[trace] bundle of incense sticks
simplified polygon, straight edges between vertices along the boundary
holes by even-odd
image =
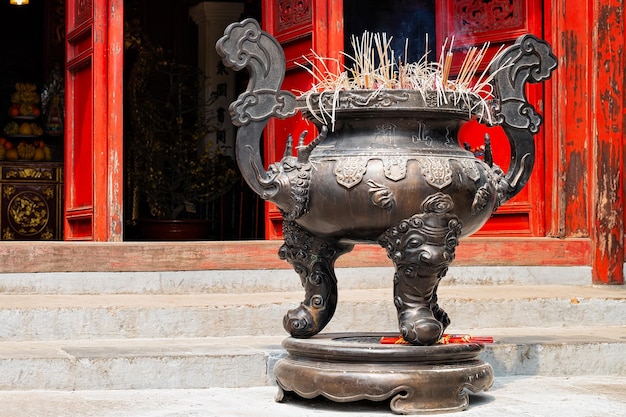
[[[473,343],[494,343],[493,337],[489,336],[476,336],[457,334],[444,334],[437,344]],[[409,342],[405,341],[402,336],[382,336],[380,342],[382,344],[407,344],[408,346]]]
[[[341,91],[350,90],[371,90],[371,97],[375,97],[382,90],[404,89],[418,91],[425,97],[435,90],[437,97],[437,105],[463,102],[468,105],[468,114],[486,118],[489,123],[493,122],[489,99],[494,96],[491,81],[496,73],[508,67],[504,65],[490,72],[491,64],[501,52],[504,45],[497,51],[491,61],[483,65],[491,45],[487,42],[480,47],[474,46],[466,49],[462,47],[455,48],[455,38],[445,39],[437,62],[429,62],[428,37],[427,35],[424,56],[417,62],[408,62],[408,41],[405,40],[404,59],[397,59],[391,45],[393,38],[384,33],[372,33],[365,31],[361,37],[352,36],[351,41],[354,57],[342,52],[346,59],[351,65],[342,64],[338,59],[324,58],[311,51],[313,59],[303,56],[305,63],[295,63],[312,76],[313,81],[309,90],[302,92],[299,98],[306,103],[311,115],[324,124],[329,124],[334,131],[335,113]],[[454,74],[453,62],[458,56],[462,57],[458,73]],[[332,98],[331,105],[322,105],[322,95]]]
[[[424,55],[417,63],[409,63],[407,59],[409,46],[405,39],[404,60],[395,58],[395,53],[391,46],[392,38],[385,33],[373,33],[365,31],[361,37],[352,36],[351,40],[354,56],[341,52],[352,65],[341,65],[338,59],[322,58],[312,51],[313,60],[303,55],[304,63],[295,63],[313,76],[311,89],[301,94],[341,90],[370,89],[393,89],[404,88],[422,90],[439,89],[477,96],[489,96],[491,92],[489,82],[491,78],[486,71],[480,73],[479,69],[483,64],[491,43],[484,43],[481,47],[459,48],[455,51],[455,37],[444,39],[438,63],[429,62],[428,37],[427,35]],[[454,77],[451,72],[455,54],[463,56],[458,73]],[[327,61],[334,61],[332,66],[339,72],[331,71]],[[503,47],[502,45],[495,55],[499,54]],[[484,68],[490,68],[490,62]]]

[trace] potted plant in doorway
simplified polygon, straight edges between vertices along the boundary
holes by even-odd
[[[134,49],[137,54],[128,79],[128,123],[126,147],[129,165],[127,180],[132,200],[132,219],[137,225],[140,239],[153,240],[194,240],[207,238],[212,220],[207,214],[206,206],[227,192],[238,180],[239,176],[235,161],[220,151],[214,144],[205,142],[204,138],[214,127],[206,111],[211,101],[200,105],[199,94],[205,87],[206,76],[196,66],[178,63],[165,57],[162,48],[152,46],[146,35],[127,32],[126,49]]]

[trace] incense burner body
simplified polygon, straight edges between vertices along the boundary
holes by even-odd
[[[239,167],[249,186],[263,198],[276,204],[284,217],[283,232],[285,241],[278,255],[291,264],[299,275],[305,291],[305,301],[285,315],[284,326],[291,336],[305,338],[319,333],[333,317],[337,301],[337,289],[333,263],[339,256],[350,251],[355,243],[377,243],[383,246],[394,264],[394,303],[397,309],[399,328],[405,340],[418,346],[437,343],[450,320],[437,301],[437,286],[453,259],[459,239],[478,230],[498,207],[520,191],[530,176],[534,159],[534,136],[542,120],[525,98],[524,84],[546,80],[557,64],[547,43],[529,35],[522,37],[492,63],[494,99],[488,110],[490,122],[503,127],[511,146],[511,159],[508,172],[504,173],[486,157],[483,161],[459,145],[457,135],[460,125],[474,116],[479,103],[451,92],[400,90],[354,90],[308,95],[302,99],[280,89],[285,70],[285,58],[279,43],[250,19],[230,25],[216,45],[225,65],[238,70],[247,68],[250,76],[248,87],[230,107],[232,121],[239,126],[236,147]],[[286,118],[300,113],[317,126],[319,134],[307,144],[302,134],[294,156],[290,139],[283,158],[264,169],[258,141],[270,117]]]
[[[468,235],[479,229],[491,215],[499,203],[498,182],[503,174],[460,146],[457,140],[457,133],[461,125],[469,116],[469,110],[461,105],[439,105],[435,110],[436,94],[426,97],[415,91],[397,90],[376,92],[366,91],[343,91],[334,105],[335,116],[334,125],[323,140],[311,151],[309,162],[311,166],[307,210],[294,219],[296,223],[317,236],[342,242],[357,242],[376,243],[385,231],[416,214],[424,212],[445,213],[447,218],[454,218],[461,225],[459,237]],[[303,108],[301,112],[322,131],[324,126],[312,113],[318,109]]]

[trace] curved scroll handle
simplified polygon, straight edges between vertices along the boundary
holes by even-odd
[[[246,90],[229,107],[232,123],[239,127],[237,135],[236,146],[237,161],[243,176],[250,187],[263,198],[268,198],[275,193],[277,184],[266,174],[260,155],[260,139],[264,128],[271,117],[286,118],[296,114],[296,99],[292,93],[280,90],[286,69],[284,52],[277,40],[261,29],[256,20],[248,18],[240,22],[231,23],[225,30],[224,36],[217,41],[216,48],[226,66],[238,71],[246,67],[249,72],[249,82]]]
[[[504,203],[520,192],[529,179],[533,167],[535,150],[533,137],[539,130],[542,118],[527,100],[525,92],[525,86],[526,82],[535,83],[546,81],[557,66],[557,60],[550,47],[546,42],[530,34],[519,37],[515,43],[506,49],[494,59],[490,68],[493,78],[493,84],[495,89],[496,103],[494,108],[495,120],[494,124],[502,126],[509,140],[511,151],[511,160],[508,172],[499,182],[498,193],[499,200],[498,205]]]

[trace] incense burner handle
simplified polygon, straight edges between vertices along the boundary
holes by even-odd
[[[494,94],[496,98],[494,108],[494,125],[501,125],[509,140],[511,151],[511,159],[508,172],[504,174],[500,171],[495,173],[501,177],[498,182],[498,206],[507,201],[520,192],[531,175],[535,156],[534,135],[538,133],[542,118],[528,101],[525,92],[526,83],[537,83],[547,80],[557,65],[557,60],[548,43],[532,35],[528,34],[518,38],[515,43],[506,49],[495,58],[490,67],[490,71],[493,77]]]
[[[260,154],[260,141],[263,130],[271,117],[286,118],[296,115],[296,97],[290,92],[279,90],[284,78],[286,65],[284,53],[279,42],[261,28],[256,20],[248,18],[238,22],[232,23],[225,29],[223,37],[217,41],[216,50],[222,57],[224,65],[238,71],[247,68],[249,75],[248,88],[228,107],[233,124],[239,127],[236,142],[236,157],[242,175],[252,190],[265,199],[272,201],[277,194],[287,194],[281,189],[288,186],[278,169],[271,169],[266,172]]]

